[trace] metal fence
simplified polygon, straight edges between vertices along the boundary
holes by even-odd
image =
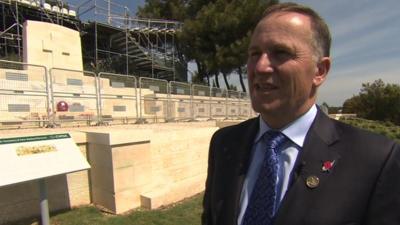
[[[52,114],[51,116],[53,125],[56,126],[61,124],[84,125],[91,125],[96,124],[100,119],[101,121],[99,110],[100,110],[98,92],[97,75],[93,72],[56,68],[52,68],[49,70],[50,78],[51,99],[52,105]]]
[[[250,99],[248,93],[242,92],[240,93],[240,97],[241,101],[239,103],[239,117],[242,119],[244,119],[256,116],[256,115],[253,110],[252,111]]]
[[[139,118],[139,109],[138,111],[139,100],[137,92],[137,80],[135,76],[130,76],[117,74],[107,73],[100,72],[98,76],[99,82],[99,105],[100,123],[111,124],[119,124],[136,123]]]
[[[45,66],[0,60],[0,129],[36,127],[74,126],[89,125],[118,124],[152,122],[185,121],[201,120],[246,119],[256,115],[252,109],[247,93],[232,91],[193,84],[141,77],[138,79],[134,76],[100,72],[98,75],[92,72],[57,68],[52,68],[48,70]]]
[[[211,96],[210,104],[211,110],[211,117],[214,119],[228,119],[227,108],[227,104],[228,98],[227,91],[223,89],[213,88],[212,87],[210,92]]]
[[[49,116],[50,110],[49,105],[50,99],[48,83],[47,71],[45,67],[40,65],[24,64],[25,63],[6,61],[0,60],[0,127],[14,128],[27,127],[43,127],[48,125],[49,121]]]
[[[227,106],[227,117],[230,119],[238,119],[240,118],[241,102],[241,92],[228,90],[227,92],[227,96],[228,100],[226,104]]]
[[[192,95],[192,91],[191,87],[189,83],[183,83],[179,82],[171,81],[169,90],[170,90],[169,100],[168,118],[171,120],[189,120],[193,119]]]
[[[140,119],[143,121],[161,122],[165,122],[169,120],[168,115],[168,106],[169,102],[168,93],[169,93],[168,82],[165,80],[149,78],[143,77],[139,77],[140,107]]]
[[[210,96],[211,91],[210,87],[206,86],[198,85],[193,84],[195,85],[192,85],[193,113],[193,118],[198,120],[201,119],[212,119],[211,110],[211,94]]]

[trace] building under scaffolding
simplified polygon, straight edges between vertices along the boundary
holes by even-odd
[[[84,70],[101,71],[179,81],[186,81],[186,67],[179,59],[176,49],[176,32],[181,28],[181,23],[174,21],[143,19],[134,17],[127,7],[113,3],[109,0],[86,0],[75,6],[59,1],[56,6],[37,0],[0,0],[1,9],[0,34],[0,58],[15,61],[23,61],[22,26],[25,20],[31,20],[44,21],[61,25],[77,30],[81,33]]]
[[[47,3],[40,4],[42,3],[38,0],[0,0],[0,8],[1,12],[0,21],[0,58],[15,61],[23,61],[23,23],[27,20],[33,20],[59,24],[76,30],[79,30],[80,23],[76,16],[76,12],[74,10],[66,8],[68,6],[63,7],[63,3],[53,6]]]

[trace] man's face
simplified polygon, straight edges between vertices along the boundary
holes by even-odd
[[[309,18],[301,14],[288,12],[283,13],[275,13],[261,20],[257,26],[252,36],[248,52],[248,79],[251,99],[254,110],[260,113],[262,117],[268,124],[274,128],[279,128],[288,124],[303,114],[314,104],[315,100],[316,88],[322,83],[329,68],[329,64],[319,62],[312,44],[313,38]]]

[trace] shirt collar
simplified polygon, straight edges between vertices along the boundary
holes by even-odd
[[[307,133],[313,122],[315,118],[317,113],[317,109],[315,103],[307,112],[297,119],[280,130],[281,132],[287,136],[290,140],[296,144],[301,147],[303,147],[304,141]],[[271,129],[260,116],[259,119],[259,132],[258,132],[255,140],[254,143],[257,143],[265,133]]]

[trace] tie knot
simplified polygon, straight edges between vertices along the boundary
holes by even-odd
[[[281,132],[280,131],[276,131],[270,130],[264,134],[264,138],[267,144],[267,146],[275,151],[277,151],[280,147],[286,140],[286,136]]]

